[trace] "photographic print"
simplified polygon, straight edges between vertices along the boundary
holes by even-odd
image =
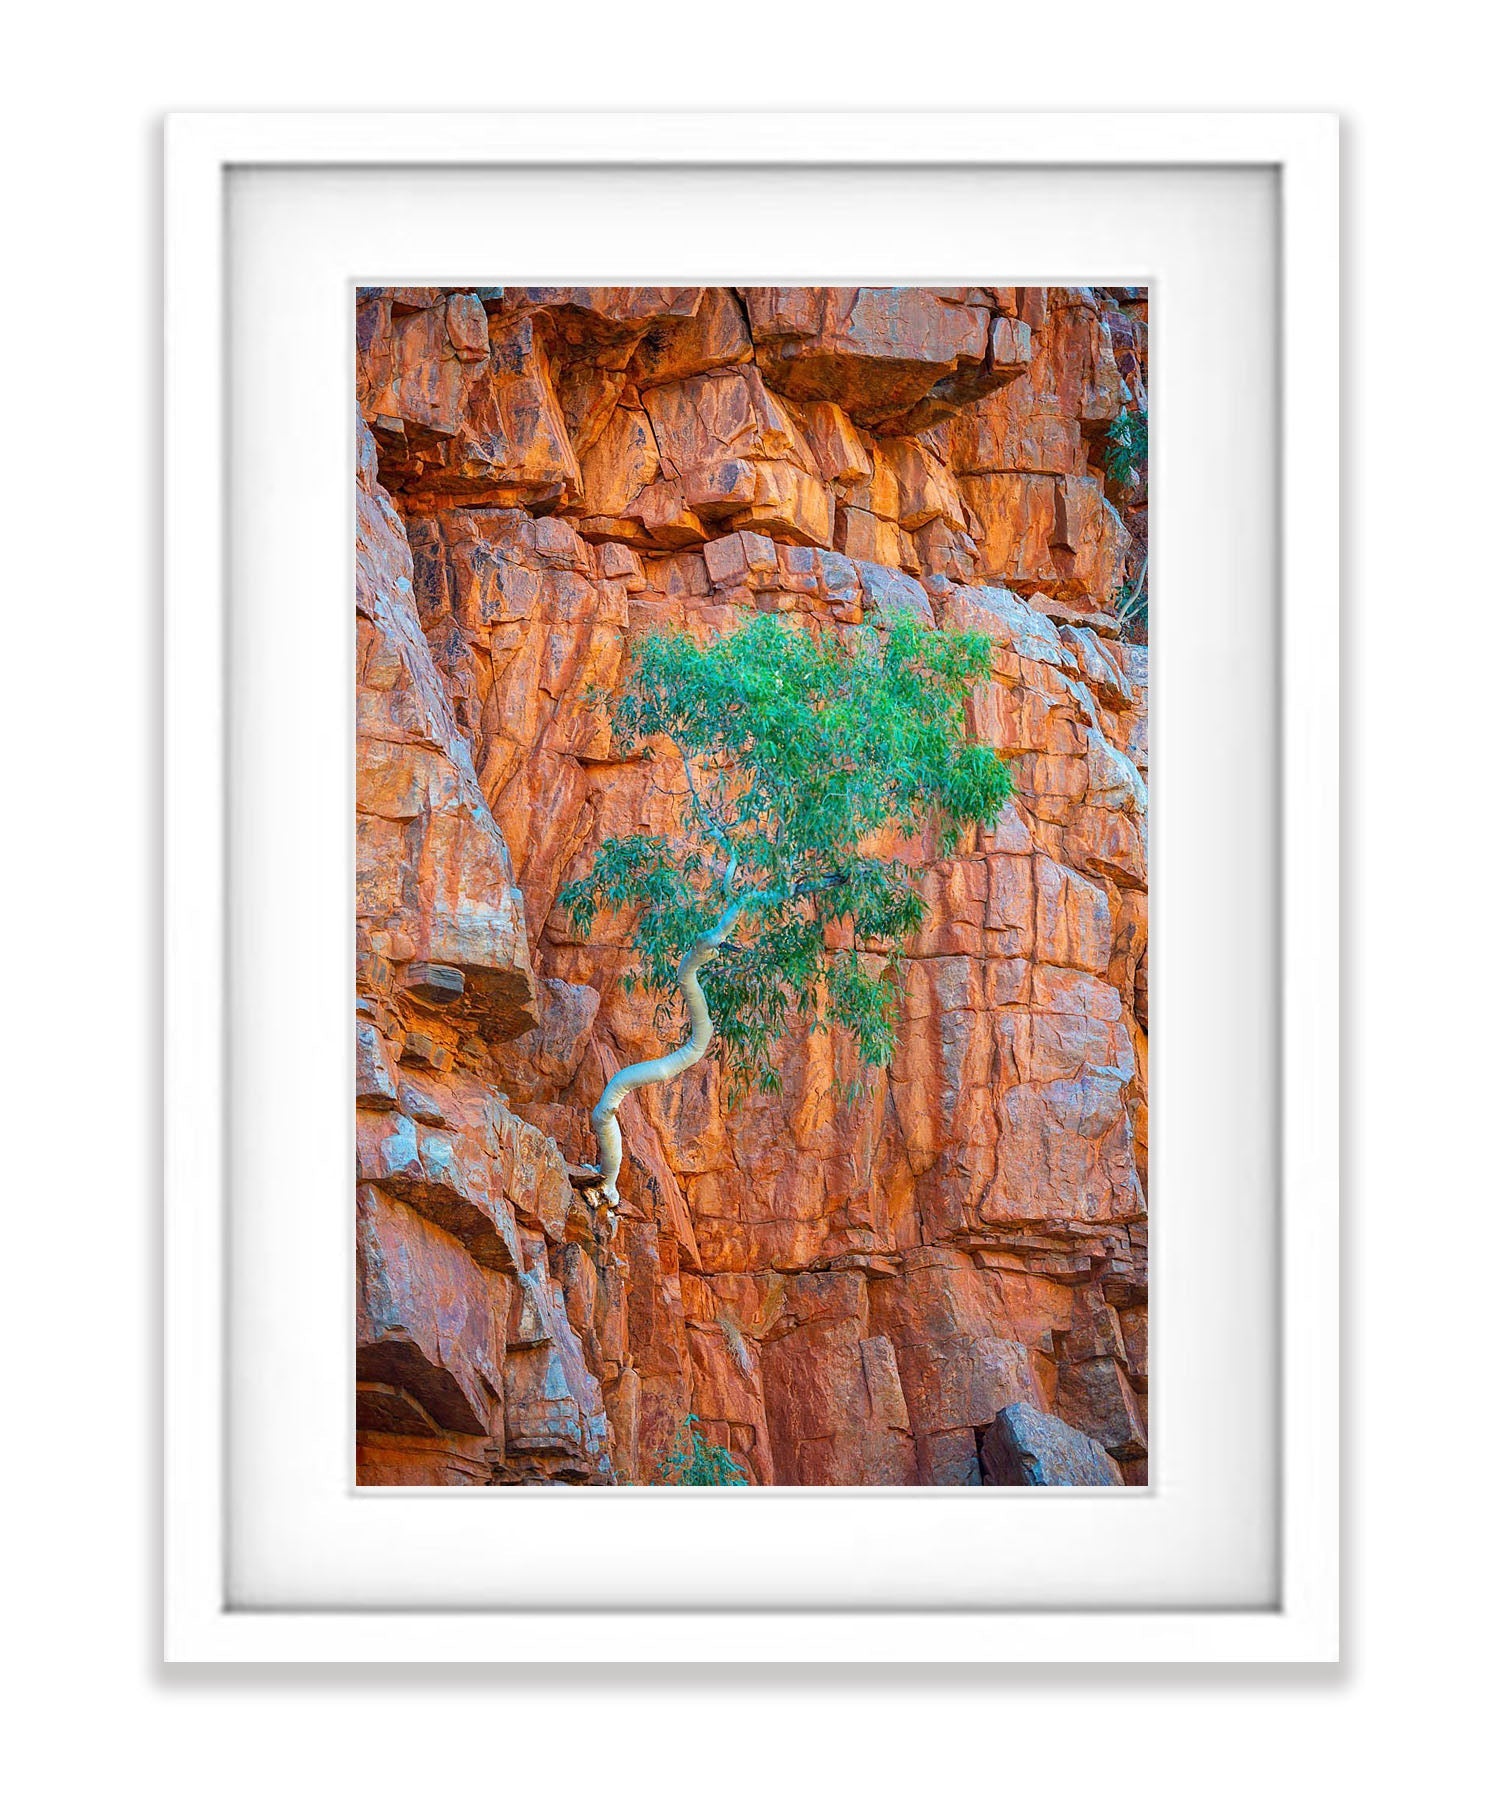
[[[1147,1482],[1148,291],[1141,287],[563,288],[366,287],[355,294],[356,767],[355,978],[356,1473],[360,1485],[1133,1486]]]

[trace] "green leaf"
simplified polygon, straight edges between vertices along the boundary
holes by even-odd
[[[1102,460],[1107,479],[1118,487],[1129,487],[1146,477],[1149,456],[1148,439],[1148,414],[1143,410],[1128,410],[1120,413],[1112,422],[1106,435]]]

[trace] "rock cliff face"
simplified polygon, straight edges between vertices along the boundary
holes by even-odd
[[[1146,297],[1133,289],[395,289],[358,295],[357,1329],[359,1480],[374,1484],[652,1481],[688,1413],[760,1483],[972,1483],[995,1478],[979,1447],[999,1411],[1020,1404],[1086,1433],[1136,1483],[1146,1472],[1146,649],[1121,635],[1117,599],[1145,573],[1146,483],[1105,479],[1105,435],[1124,405],[1145,405]],[[829,1039],[791,1039],[780,1062],[786,1091],[727,1110],[714,1059],[625,1103],[622,1227],[610,1252],[568,1173],[593,1155],[587,1113],[618,1065],[662,1049],[649,1001],[622,992],[623,944],[575,939],[555,901],[604,835],[668,826],[675,805],[657,766],[616,756],[602,697],[620,680],[634,635],[663,626],[716,636],[753,608],[787,611],[829,630],[849,630],[895,603],[993,639],[993,675],[973,706],[977,731],[1012,756],[1017,793],[1001,821],[924,877],[930,917],[905,966],[904,1014],[895,1064],[854,1107],[836,1103]]]

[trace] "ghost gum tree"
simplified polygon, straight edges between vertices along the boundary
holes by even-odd
[[[602,911],[629,916],[636,962],[624,982],[659,997],[658,1024],[665,1034],[679,1016],[687,1031],[674,1049],[616,1072],[591,1115],[599,1153],[594,1193],[613,1236],[623,1147],[617,1109],[629,1092],[676,1077],[715,1046],[734,1101],[752,1089],[780,1089],[773,1053],[794,1015],[852,1041],[863,1069],[884,1068],[893,1050],[897,1000],[896,959],[925,916],[915,867],[878,847],[915,839],[935,823],[939,855],[951,854],[967,826],[994,824],[1012,788],[1004,760],[967,730],[965,700],[990,671],[990,641],[981,634],[939,631],[899,612],[885,627],[844,636],[802,629],[765,614],[705,647],[680,634],[644,638],[612,715],[622,751],[681,764],[681,828],[670,837],[631,835],[603,841],[587,875],[565,887],[559,899],[584,938]]]

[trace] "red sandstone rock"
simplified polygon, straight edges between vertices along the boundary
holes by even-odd
[[[455,967],[466,975],[464,999],[444,1016],[450,1029],[464,1024],[489,1039],[510,1036],[535,1024],[533,979],[525,930],[506,843],[481,793],[468,743],[419,624],[412,596],[412,560],[399,520],[374,482],[374,446],[364,433],[359,494],[357,580],[359,698],[356,857],[357,916],[363,945],[392,964],[421,961]]]
[[[640,389],[752,360],[753,349],[741,302],[732,289],[704,289],[701,302],[690,319],[674,325],[665,320],[656,321],[636,349],[629,372]]]
[[[1144,495],[1104,493],[1097,446],[1126,396],[1145,398],[1145,302],[1114,290],[398,289],[360,295],[358,559],[357,1084],[360,1199],[359,1480],[416,1483],[654,1480],[688,1413],[760,1483],[975,1483],[981,1440],[1003,1408],[1030,1407],[1088,1433],[1137,1481],[1145,1472],[1146,651],[1101,634],[1123,575],[1144,553]],[[629,1102],[620,1237],[604,1246],[569,1171],[593,1156],[587,1111],[620,1061],[661,1047],[651,1001],[621,991],[624,949],[618,921],[577,943],[554,901],[606,834],[670,828],[677,802],[669,770],[617,758],[598,697],[619,680],[632,636],[662,626],[715,636],[755,607],[773,607],[819,630],[846,630],[900,606],[992,639],[992,677],[974,697],[975,730],[1011,754],[1018,790],[1001,823],[922,875],[931,912],[906,961],[896,1062],[852,1107],[835,1104],[835,1080],[855,1073],[829,1039],[794,1030],[780,1056],[786,1091],[728,1111],[714,1060]]]
[[[509,1284],[478,1266],[455,1240],[376,1187],[361,1188],[358,1204],[360,1292],[357,1336],[359,1380],[380,1390],[359,1402],[361,1427],[409,1436],[439,1436],[446,1432],[485,1439],[504,1427],[498,1403],[505,1354],[504,1321],[509,1311]]]
[[[1044,593],[1063,600],[1111,602],[1123,578],[1128,534],[1096,481],[1086,477],[1004,473],[968,476],[961,483],[964,498],[973,513],[980,571],[1023,594]]]
[[[746,370],[727,369],[649,388],[643,396],[665,479],[697,518],[720,523],[720,529],[758,529],[802,543],[829,543],[832,531],[832,507],[811,448],[791,412],[768,391],[754,366]]]
[[[747,289],[742,291],[759,360],[772,386],[795,398],[832,401],[844,407],[857,424],[878,424],[904,414],[941,384],[959,375],[984,371],[989,345],[991,315],[984,306],[953,301],[935,290],[915,288]]]

